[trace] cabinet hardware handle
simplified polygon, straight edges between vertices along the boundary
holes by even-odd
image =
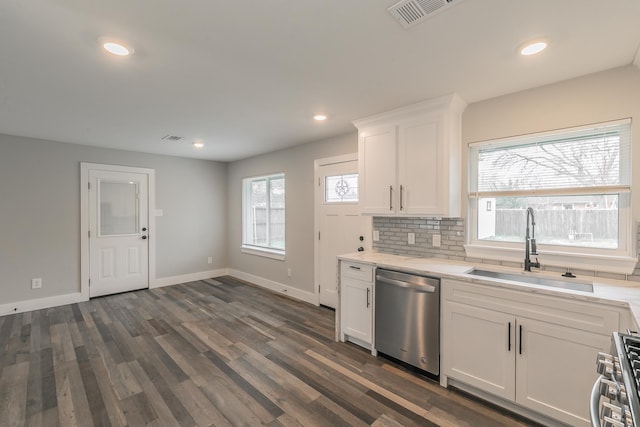
[[[393,209],[392,198],[393,189],[393,186],[390,186],[389,189],[389,201],[390,211],[394,210]]]
[[[519,353],[521,356],[522,352],[522,325],[519,325]]]
[[[361,270],[361,268],[357,266],[351,265],[350,264],[349,268],[355,270]]]
[[[512,351],[511,350],[511,322],[508,322],[508,352]]]
[[[367,308],[369,308],[370,304],[370,288],[367,288]]]
[[[400,211],[404,210],[403,209],[403,194],[404,188],[403,190],[403,185],[400,185]]]

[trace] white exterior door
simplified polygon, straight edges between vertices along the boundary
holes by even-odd
[[[319,303],[336,309],[338,300],[337,285],[337,256],[342,254],[356,252],[360,248],[368,251],[371,247],[371,218],[359,215],[358,192],[358,160],[350,160],[324,164],[318,167],[319,194],[316,208],[319,212],[319,227],[317,253],[317,277],[319,288]]]
[[[88,200],[90,283],[89,297],[94,297],[145,288],[149,287],[149,181],[148,174],[107,170],[89,170]]]

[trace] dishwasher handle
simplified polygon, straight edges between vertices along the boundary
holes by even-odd
[[[436,292],[436,287],[431,285],[419,284],[388,278],[383,276],[377,275],[376,278],[376,283],[382,283],[400,287],[404,288],[408,288],[419,292],[428,293],[432,293]]]

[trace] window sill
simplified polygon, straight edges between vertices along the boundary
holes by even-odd
[[[247,254],[259,256],[278,260],[285,261],[285,252],[283,251],[276,250],[264,248],[261,248],[253,246],[241,246],[241,252]]]
[[[554,266],[563,268],[580,269],[592,271],[615,273],[628,275],[632,274],[638,262],[637,258],[626,255],[600,255],[554,251],[547,250],[543,251],[539,249],[540,254],[532,258],[538,258],[542,265]],[[524,250],[512,248],[473,244],[464,245],[467,257],[474,258],[522,263],[524,258]]]

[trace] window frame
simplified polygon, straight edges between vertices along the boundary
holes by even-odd
[[[267,185],[266,194],[266,206],[267,218],[271,217],[271,201],[270,203],[271,190],[270,181],[282,179],[285,183],[286,190],[286,180],[284,171],[272,174],[242,178],[242,235],[241,252],[244,253],[280,260],[285,260],[286,254],[286,191],[285,189],[284,214],[284,248],[280,248],[272,246],[263,246],[248,242],[249,234],[249,229],[252,225],[252,217],[250,212],[251,206],[251,187],[254,182],[262,181],[266,181]],[[270,221],[268,218],[266,222],[267,229],[267,233],[270,233]]]
[[[561,245],[546,245],[538,242],[539,258],[542,265],[547,266],[624,274],[632,274],[637,263],[636,250],[636,232],[632,224],[631,205],[631,182],[628,184],[613,186],[607,189],[595,186],[582,188],[521,190],[515,191],[497,191],[493,193],[496,197],[505,196],[529,196],[601,194],[605,192],[618,195],[618,249],[595,248]],[[492,192],[477,192],[478,166],[478,159],[477,155],[479,148],[492,145],[513,146],[528,143],[535,139],[548,140],[554,136],[574,131],[578,132],[591,128],[605,126],[628,126],[628,153],[620,153],[620,169],[631,168],[631,118],[609,122],[512,137],[472,143],[468,147],[468,164],[467,213],[468,223],[465,249],[467,257],[472,258],[522,263],[524,258],[524,242],[504,242],[478,239],[478,203],[481,199],[491,197]]]

